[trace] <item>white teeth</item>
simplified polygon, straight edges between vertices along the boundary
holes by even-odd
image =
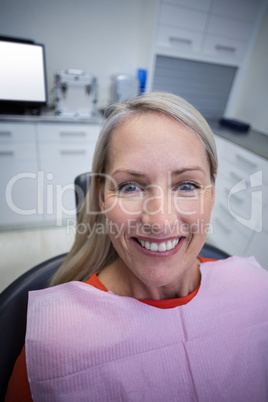
[[[170,241],[168,241],[166,247],[167,250],[171,250],[173,247],[172,242]]]
[[[148,250],[162,252],[164,252],[175,248],[179,241],[179,239],[175,239],[171,241],[170,240],[166,243],[163,243],[165,242],[159,244],[152,242],[154,243],[149,243],[148,241],[140,240],[138,238],[138,242],[142,245],[141,246],[147,249]]]
[[[175,241],[174,239],[172,243],[173,247],[174,249],[175,247],[178,243],[179,240],[177,238]]]
[[[163,252],[167,250],[167,247],[165,243],[161,243],[158,247],[158,251],[161,252]]]
[[[155,243],[151,243],[150,248],[151,251],[158,251],[158,245]]]

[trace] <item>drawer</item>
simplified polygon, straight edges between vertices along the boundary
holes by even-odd
[[[228,225],[230,229],[232,228],[236,230],[240,233],[244,233],[252,231],[260,231],[262,228],[262,215],[264,207],[262,203],[262,195],[260,191],[254,192],[248,197],[241,197],[241,199],[238,199],[233,196],[230,197],[228,203],[228,194],[226,194],[222,191],[217,192],[213,214],[213,216],[217,217],[222,220],[223,223]],[[223,219],[221,218],[223,215]]]
[[[247,236],[241,235],[239,237],[235,231],[230,231],[228,226],[221,221],[216,218],[212,220],[212,233],[209,233],[207,237],[207,241],[215,246],[231,255],[238,255],[243,256],[246,248],[250,240]]]
[[[82,144],[74,146],[72,145],[64,145],[55,144],[55,146],[48,144],[43,144],[40,148],[40,162],[41,170],[51,177],[55,183],[63,185],[71,184],[76,176],[87,171],[91,170],[92,161],[94,152],[94,146]]]
[[[206,37],[204,46],[203,50],[205,54],[216,55],[218,60],[240,62],[246,50],[247,46],[247,41],[240,40],[233,38],[223,37],[215,35],[211,35],[207,34]]]
[[[93,139],[96,143],[100,130],[100,125],[64,124],[38,124],[38,135],[39,141],[57,141],[62,142],[75,141],[87,141]]]
[[[4,143],[27,142],[34,142],[35,140],[35,125],[33,124],[17,123],[0,123],[0,143]]]
[[[243,254],[255,232],[251,229],[245,227],[240,224],[233,218],[225,207],[221,204],[216,206],[213,211],[211,220],[212,228],[212,233],[208,235],[208,240],[221,249],[222,249],[232,255],[243,255]]]
[[[211,0],[201,0],[203,1],[197,0],[162,0],[162,3],[172,4],[175,5],[193,9],[203,11],[207,13],[209,11]]]
[[[202,36],[199,32],[192,31],[185,29],[183,29],[168,27],[164,25],[160,25],[158,31],[157,41],[158,45],[168,47],[180,51],[195,51],[197,52],[201,50]]]
[[[16,164],[21,161],[26,160],[36,160],[36,148],[35,144],[30,143],[28,144],[12,144],[5,143],[0,145],[0,157],[1,169],[5,170],[7,166],[7,164],[11,163],[15,165]]]
[[[74,144],[69,144],[53,143],[55,144],[47,143],[40,143],[39,148],[40,158],[41,164],[46,161],[51,164],[56,163],[56,164],[60,163],[60,159],[63,161],[67,161],[73,158],[81,158],[85,156],[93,156],[95,147],[95,142],[93,141],[91,142],[82,143]]]
[[[259,199],[259,203],[261,206],[261,203],[266,204],[268,203],[268,184],[264,180],[263,173],[261,170],[256,172],[258,173],[249,174],[237,168],[232,168],[232,166],[227,166],[226,169],[219,169],[218,176],[216,180],[216,192],[221,191],[227,201],[228,196],[232,200],[236,202],[242,209],[243,205],[249,208],[253,199],[255,203]],[[257,196],[257,192],[261,192],[261,196]]]
[[[215,139],[216,143],[219,161],[219,178],[225,174],[226,170],[230,170],[237,171],[238,168],[242,173],[242,177],[251,175],[257,172],[262,171],[262,179],[264,183],[268,183],[268,161],[260,156],[241,147],[229,141],[222,138],[215,134]]]

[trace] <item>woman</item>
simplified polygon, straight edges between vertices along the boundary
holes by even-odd
[[[268,343],[267,339],[268,319],[267,303],[268,275],[253,258],[234,257],[219,261],[208,261],[198,257],[208,232],[210,216],[214,202],[217,167],[217,156],[212,132],[204,119],[192,106],[177,96],[161,93],[150,93],[118,106],[103,127],[96,149],[92,170],[92,183],[78,222],[76,240],[70,253],[52,281],[52,285],[61,285],[30,293],[26,340],[27,373],[33,399],[40,401],[164,401],[264,401],[268,399]],[[6,399],[11,401],[12,393],[23,370],[15,368]],[[24,351],[16,364],[24,367],[24,379],[19,391],[27,388]]]

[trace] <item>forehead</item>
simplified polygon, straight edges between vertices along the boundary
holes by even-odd
[[[123,123],[117,128],[113,132],[109,148],[109,165],[126,160],[132,160],[137,161],[137,156],[144,158],[147,154],[147,159],[162,159],[166,157],[173,159],[183,160],[184,158],[203,159],[207,159],[205,147],[200,139],[193,130],[185,126],[181,123],[170,117],[157,113],[149,112],[133,116]]]

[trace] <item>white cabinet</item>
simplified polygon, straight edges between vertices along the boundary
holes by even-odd
[[[43,218],[38,216],[37,205],[38,196],[37,177],[38,166],[36,150],[35,132],[35,128],[34,124],[1,123],[0,126],[0,224],[3,227],[7,226],[11,227],[16,226],[18,222],[27,225],[38,221]]]
[[[264,268],[268,269],[268,254],[267,250],[268,238],[268,224],[267,226],[268,218],[268,206],[267,204],[264,208],[263,215],[263,227],[261,232],[257,233],[254,234],[254,236],[251,241],[246,252],[246,255],[250,256],[251,255],[256,255],[256,257],[259,262]]]
[[[251,35],[258,12],[258,8],[261,3],[260,1],[246,0],[213,0],[211,8],[211,12],[208,19],[207,28],[204,39],[203,53],[209,55],[215,55],[218,59],[225,60],[228,62],[234,62],[239,65],[242,60],[246,50],[250,36]]]
[[[232,255],[237,255],[246,256],[253,255],[261,262],[264,267],[268,269],[267,262],[264,258],[265,248],[260,244],[266,242],[268,245],[268,219],[265,219],[264,214],[268,207],[268,161],[263,158],[216,135],[216,139],[219,161],[219,165],[218,176],[216,182],[216,199],[211,221],[212,225],[212,233],[208,235],[208,241]]]
[[[174,1],[170,4],[168,2],[160,1],[159,18],[157,28],[157,47],[158,45],[157,53],[161,53],[160,49],[173,51],[178,53],[187,54],[193,52],[200,52],[202,47],[202,37],[206,26],[208,7],[194,8],[186,6]]]
[[[173,56],[191,58],[235,65],[240,65],[246,50],[262,4],[262,0],[202,0],[198,1],[194,0],[189,1],[179,0],[160,0],[157,24],[156,45],[156,53]]]
[[[42,205],[44,212],[45,220],[60,225],[69,218],[74,219],[76,214],[75,205],[74,180],[77,175],[91,170],[91,165],[94,151],[100,129],[100,125],[70,124],[61,125],[55,124],[38,124],[38,148],[40,164],[40,172],[43,178],[42,201]]]
[[[0,122],[0,224],[2,229],[30,227],[44,225],[60,225],[70,218],[75,218],[75,209],[74,178],[78,175],[90,170],[95,146],[100,129],[100,124],[58,123],[47,123],[41,122],[25,123],[21,122],[17,123]]]

